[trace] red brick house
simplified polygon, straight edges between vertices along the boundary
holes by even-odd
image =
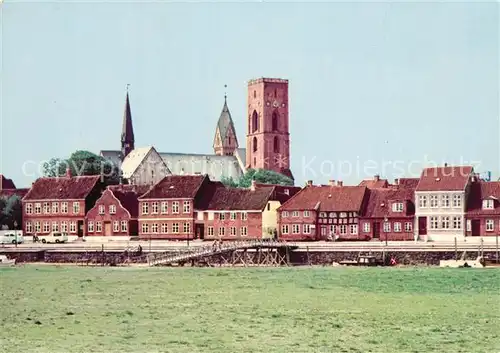
[[[138,197],[149,190],[149,186],[123,185],[113,185],[108,187],[97,201],[92,209],[90,209],[86,216],[86,227],[88,236],[133,236],[138,235],[138,222],[139,204]]]
[[[180,240],[193,239],[195,234],[194,210],[200,207],[203,202],[207,202],[203,190],[210,191],[212,182],[206,175],[171,175],[165,177],[139,198],[139,237],[146,239],[176,239]]]
[[[283,240],[316,240],[337,239],[356,240],[361,239],[358,224],[359,217],[368,199],[367,194],[367,188],[363,186],[344,186],[340,180],[336,185],[332,182],[327,186],[314,186],[310,180],[307,186],[286,202],[278,209],[279,237]]]
[[[71,236],[85,236],[84,222],[86,213],[93,207],[97,199],[100,197],[103,187],[100,181],[100,176],[73,176],[68,172],[65,177],[45,178],[40,178],[35,181],[29,191],[22,200],[23,208],[23,230],[25,234],[47,234],[51,232],[66,232]]]
[[[414,229],[415,215],[414,194],[419,178],[413,179],[404,179],[396,180],[394,185],[386,184],[384,187],[372,188],[368,191],[368,202],[365,211],[360,219],[360,237],[366,240],[414,240]]]
[[[466,221],[466,236],[493,236],[500,235],[500,182],[496,181],[492,182],[480,181],[476,176],[471,184],[467,205],[465,217]]]
[[[5,177],[4,175],[0,174],[0,197],[7,198],[12,197],[10,196],[16,195],[20,197],[21,198],[23,198],[29,190],[30,189],[24,188],[20,188],[22,189],[17,188],[12,180]]]

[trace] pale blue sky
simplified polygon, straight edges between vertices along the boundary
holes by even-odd
[[[335,178],[354,183],[377,172],[392,179],[401,175],[401,166],[407,176],[418,175],[421,166],[430,160],[440,163],[477,162],[479,171],[491,170],[498,177],[500,166],[498,5],[494,3],[350,3],[114,3],[109,1],[100,3],[3,3],[2,8],[2,83],[0,172],[12,177],[18,186],[28,186],[35,178],[22,172],[24,161],[44,161],[54,156],[65,157],[78,148],[94,151],[119,148],[119,143],[126,84],[130,83],[131,102],[137,146],[152,145],[165,152],[211,153],[216,122],[223,104],[224,84],[228,84],[228,102],[236,127],[240,144],[244,145],[246,130],[246,80],[263,76],[290,79],[290,118],[292,169],[299,185],[309,178],[319,183]],[[341,162],[354,164],[352,172],[338,167]],[[383,161],[398,161],[398,166],[382,166]],[[365,170],[364,164],[375,168]]]

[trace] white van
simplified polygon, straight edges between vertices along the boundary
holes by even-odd
[[[20,244],[24,242],[22,231],[14,231],[10,230],[8,231],[0,231],[0,244]]]
[[[68,242],[68,234],[66,233],[57,232],[53,232],[48,235],[38,235],[37,237],[38,241],[40,241],[43,243],[64,243]]]

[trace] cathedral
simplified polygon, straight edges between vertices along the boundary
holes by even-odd
[[[156,183],[167,175],[186,175],[207,174],[211,180],[218,181],[225,177],[231,177],[237,181],[249,168],[272,170],[294,179],[290,169],[290,147],[288,95],[288,79],[259,78],[248,82],[248,105],[246,146],[240,149],[234,124],[228,107],[226,95],[224,99],[224,104],[216,126],[213,147],[214,154],[200,154],[159,152],[152,146],[136,148],[135,144],[129,95],[127,91],[121,138],[121,150],[101,150],[100,155],[121,168],[122,174],[130,183],[139,185]]]

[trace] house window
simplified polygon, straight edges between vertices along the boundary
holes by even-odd
[[[319,217],[324,218],[327,216],[326,212],[320,212],[319,215]]]
[[[438,217],[432,216],[434,217],[430,217],[430,228],[433,229],[438,229]]]
[[[299,217],[299,212],[297,211],[293,211],[292,213],[292,217]]]
[[[462,227],[461,225],[462,221],[462,217],[460,216],[454,216],[453,219],[453,229],[461,229]]]
[[[35,232],[37,232],[37,233],[41,232],[41,225],[39,221],[35,222]]]
[[[486,199],[488,200],[483,200],[483,209],[494,209],[494,203],[492,199]]]
[[[356,224],[351,224],[350,227],[350,234],[355,235],[359,234],[358,233],[358,225]]]
[[[363,222],[363,232],[367,233],[370,232],[370,224],[369,222],[365,222],[364,224]]]
[[[161,213],[163,214],[167,214],[168,212],[168,202],[164,201],[162,202],[161,203]]]
[[[218,235],[220,236],[224,236],[225,234],[225,229],[224,227],[220,227],[218,230]]]
[[[436,195],[431,195],[430,198],[430,206],[431,208],[435,208],[438,207],[438,196]]]
[[[401,232],[402,226],[401,228],[401,223],[399,222],[395,222],[394,225],[394,232]]]
[[[142,229],[142,233],[149,233],[149,224],[147,223],[143,223],[141,227]]]
[[[27,233],[32,233],[33,231],[33,224],[30,222],[26,222],[26,224],[25,228]]]
[[[309,234],[311,233],[311,229],[310,224],[304,224],[303,227],[303,234]]]
[[[40,214],[41,212],[41,204],[39,203],[35,203],[35,214]]]
[[[179,233],[179,223],[173,223],[172,226],[172,233]]]
[[[100,221],[96,221],[96,232],[102,232],[102,222]]]
[[[235,212],[231,212],[230,215],[230,219],[232,220],[236,220],[237,214]]]
[[[392,206],[392,211],[395,212],[403,212],[403,203],[399,202],[395,203],[393,203]]]
[[[320,233],[322,237],[323,235],[323,237],[327,235],[327,227],[325,226],[321,226],[321,228]]]
[[[292,227],[292,234],[300,234],[300,225],[298,224],[293,224]]]
[[[267,211],[270,211],[271,205],[269,202],[267,205]]]
[[[332,234],[332,235],[337,233],[337,226],[335,225],[331,225],[330,228],[330,234]]]
[[[289,234],[289,226],[287,224],[283,224],[285,225],[282,225],[282,234]]]
[[[248,216],[247,212],[242,212],[241,214],[241,218],[244,222],[245,221],[247,220]]]
[[[112,214],[116,214],[116,205],[110,205],[109,208],[109,213]]]
[[[61,221],[61,232],[66,233],[68,232],[68,223],[67,221],[63,221],[62,223]]]
[[[466,229],[467,231],[471,231],[471,220],[467,220],[466,223]]]
[[[450,207],[450,199],[449,195],[442,195],[441,201],[442,207]]]
[[[230,227],[230,235],[232,236],[236,236],[236,227]]]
[[[183,232],[186,233],[190,233],[190,223],[187,223],[187,222],[183,224]]]
[[[52,223],[52,232],[58,232],[59,230],[59,223],[55,221],[53,222]]]
[[[305,217],[309,217],[310,216],[310,212],[306,210],[306,211],[303,212],[303,216]]]
[[[73,202],[73,214],[79,214],[80,212],[80,203],[78,202]]]
[[[183,204],[183,213],[190,213],[190,201],[184,201]]]
[[[383,227],[383,231],[386,232],[390,232],[391,230],[391,226],[390,222],[384,222]]]
[[[33,212],[33,204],[29,203],[27,203],[25,207],[25,210],[26,214],[32,214]]]
[[[57,202],[53,202],[52,205],[52,213],[54,214],[58,214],[59,212],[59,203]]]
[[[113,224],[113,232],[119,232],[120,228],[120,224],[119,221],[114,221]]]
[[[124,220],[122,221],[121,222],[121,232],[126,233],[128,230],[128,222]]]
[[[143,215],[147,215],[149,212],[149,204],[147,202],[143,202],[142,205],[142,213]]]
[[[345,212],[341,212],[340,214],[340,218],[346,218],[347,217],[347,213]]]
[[[287,218],[288,216],[288,212],[287,211],[283,211],[282,214],[282,218]]]
[[[104,215],[105,213],[105,206],[103,205],[99,205],[99,213],[100,215]]]
[[[220,213],[219,216],[219,220],[225,220],[225,213]]]
[[[50,230],[50,223],[48,222],[44,222],[43,225],[43,231],[44,233],[48,233]]]
[[[158,223],[153,223],[151,226],[151,232],[154,233],[158,233],[158,228],[159,230]]]
[[[459,194],[455,194],[457,195],[453,195],[453,207],[461,207],[461,195]]]
[[[494,229],[494,220],[490,219],[487,219],[486,222],[486,231],[493,231]]]
[[[161,226],[161,233],[164,234],[168,233],[168,224],[166,223],[162,223]]]
[[[248,232],[247,234],[247,228],[248,227],[244,226],[242,228],[241,226],[240,232],[241,236],[247,236]]]
[[[412,230],[412,223],[410,222],[406,222],[405,225],[405,232],[411,232]]]
[[[159,209],[159,205],[158,202],[152,202],[151,205],[151,213],[154,214],[158,214]]]
[[[77,226],[76,222],[72,221],[70,223],[70,233],[76,233],[77,229]]]
[[[343,235],[347,234],[347,225],[340,225],[340,234],[344,234]]]
[[[214,236],[214,228],[210,226],[210,227],[207,228],[207,235],[210,236]]]
[[[68,213],[68,202],[61,202],[61,213],[66,214]]]
[[[450,217],[447,216],[443,216],[441,222],[442,220],[441,224],[442,222],[442,228],[445,229],[449,229],[450,227]]]
[[[338,215],[334,212],[330,212],[329,215],[330,218],[336,218],[337,216]]]
[[[177,201],[173,201],[172,204],[172,213],[177,214],[179,213],[179,202]]]
[[[46,214],[50,214],[50,204],[48,202],[44,202],[46,203],[43,203],[43,213]]]

